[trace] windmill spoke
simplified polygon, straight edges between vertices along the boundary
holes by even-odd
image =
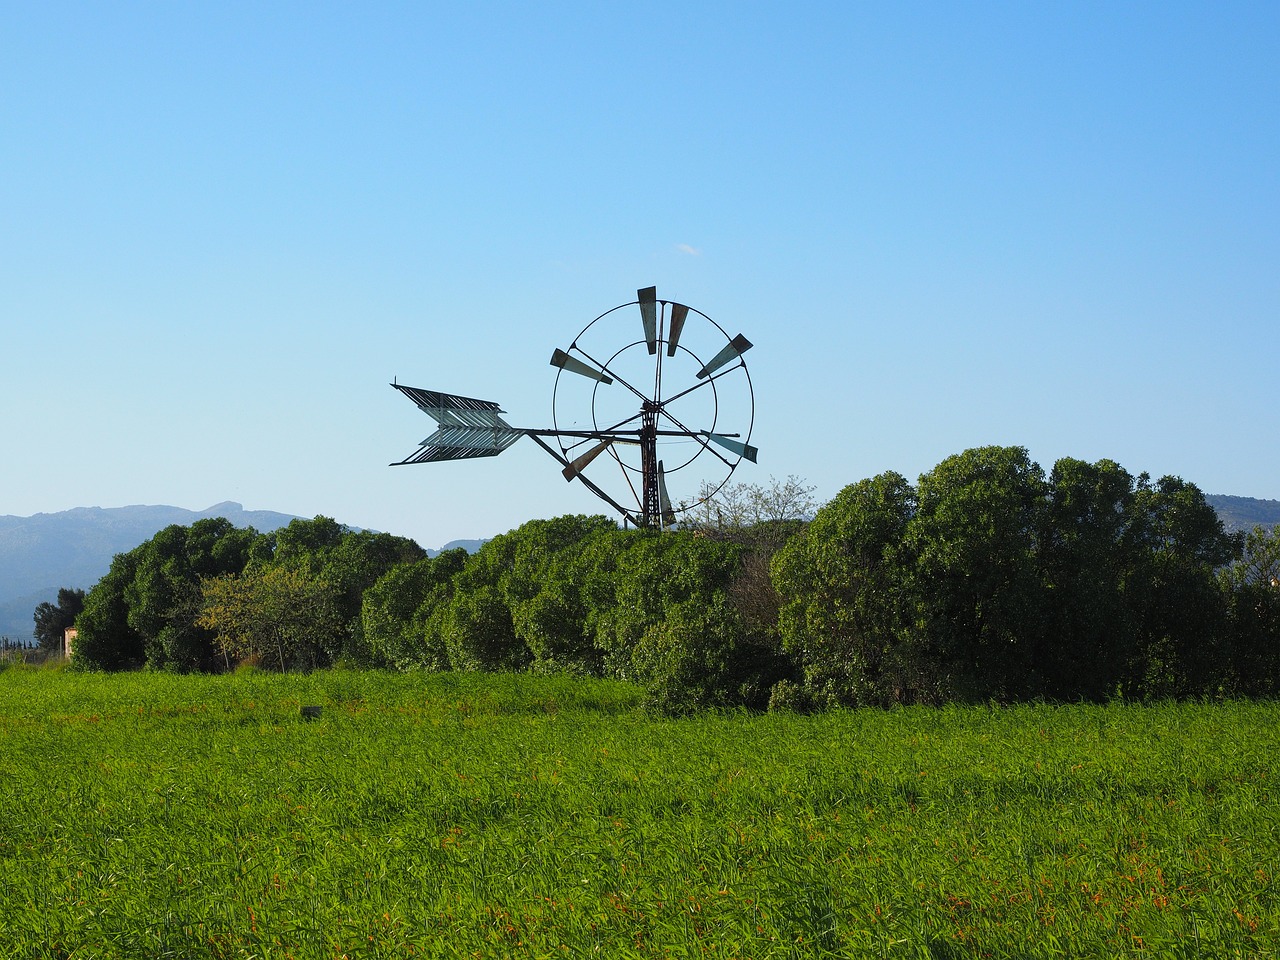
[[[623,419],[608,427],[595,431],[598,434],[610,434],[621,431],[623,427],[642,418],[642,411]],[[633,431],[626,431],[630,433]]]
[[[712,446],[706,440],[700,439],[698,441],[702,446],[703,450],[727,467],[731,468],[736,464],[734,462]]]
[[[579,475],[579,481],[601,499],[610,505],[620,513],[628,517],[632,516],[629,510],[620,504],[607,492],[584,475]],[[532,439],[541,446],[548,454],[561,463],[567,466],[569,462],[535,432],[529,432]]]
[[[641,413],[637,413],[618,422],[607,428],[580,432],[582,433],[560,431],[561,435],[581,436],[583,438],[568,446],[565,453],[591,440],[598,440],[606,435],[617,434],[623,432],[621,428],[641,418]],[[619,436],[609,436],[610,442],[633,443],[638,443],[639,430],[625,432],[634,435],[636,439],[626,438]]]
[[[692,429],[682,422],[668,410],[664,408],[658,412],[678,428],[679,433],[674,435],[683,435],[692,438],[696,438],[702,431]],[[673,435],[664,431],[660,435]]]
[[[633,393],[639,400],[644,401],[648,399],[643,392],[638,389],[625,379],[609,368],[607,364],[598,361],[575,343],[570,349],[575,350],[583,355],[600,371],[606,374],[611,378],[611,382],[617,382]]]
[[[660,401],[660,406],[664,407],[686,396],[711,385],[717,380],[734,372],[739,367],[732,367],[700,380],[687,388]]]
[[[632,499],[639,505],[643,504],[643,498],[636,488],[632,476],[632,472],[621,459],[616,450],[610,449],[609,452],[614,458],[617,463],[625,481],[631,493]]]

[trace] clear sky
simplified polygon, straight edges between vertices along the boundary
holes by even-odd
[[[531,518],[607,510],[527,438],[498,458],[394,468],[434,427],[389,381],[499,401],[515,426],[550,426],[554,372],[547,359],[593,318],[650,285],[750,338],[759,465],[743,465],[734,479],[805,478],[825,501],[847,484],[892,468],[913,479],[950,455],[980,444],[1023,445],[1047,471],[1059,456],[1115,460],[1134,473],[1178,474],[1208,492],[1280,499],[1280,395],[1276,347],[1280,276],[1280,3],[917,3],[75,3],[0,3],[0,515],[156,502],[200,510],[222,500],[413,536],[425,547],[502,533]]]

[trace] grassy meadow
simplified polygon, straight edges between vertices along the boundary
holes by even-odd
[[[12,668],[0,672],[0,957],[298,957],[1267,957],[1280,955],[1279,704],[1252,703],[866,710],[813,716],[722,714],[662,720],[639,710],[639,691],[624,684],[557,677],[342,672],[219,676],[103,675]],[[321,705],[319,719],[303,719],[301,705]]]

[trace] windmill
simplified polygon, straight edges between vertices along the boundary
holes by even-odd
[[[677,522],[679,514],[706,500],[724,485],[742,460],[756,462],[757,449],[749,443],[754,422],[754,392],[743,354],[753,345],[741,334],[732,337],[710,317],[687,305],[657,298],[655,286],[637,290],[637,300],[610,309],[585,326],[565,349],[554,349],[550,363],[557,369],[552,401],[553,426],[549,429],[514,427],[505,420],[499,403],[391,383],[437,423],[437,429],[408,457],[392,466],[499,455],[523,436],[529,436],[560,463],[566,481],[578,481],[636,526],[666,528]],[[697,499],[673,505],[668,493],[667,480],[677,474],[699,482]]]

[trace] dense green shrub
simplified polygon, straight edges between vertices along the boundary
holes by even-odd
[[[806,697],[818,704],[1049,699],[1102,701],[1116,695],[1146,699],[1199,696],[1268,686],[1268,645],[1278,642],[1268,593],[1218,573],[1240,550],[1196,486],[1175,477],[1132,476],[1111,461],[1060,460],[1048,479],[1022,448],[984,447],[945,460],[912,487],[894,473],[846,487],[777,557],[772,573],[781,598],[780,628],[785,648],[798,660]]]
[[[1280,528],[1269,529],[1258,526],[1247,535],[1241,559],[1219,572],[1219,584],[1227,600],[1227,637],[1222,661],[1232,669],[1224,684],[1228,693],[1254,697],[1280,697]]]
[[[444,669],[449,662],[439,623],[442,609],[446,608],[453,591],[453,579],[462,570],[468,556],[461,548],[443,552],[439,555],[393,566],[372,586],[365,591],[362,600],[362,624],[365,639],[375,657],[396,668]]]
[[[915,492],[901,475],[892,472],[848,486],[831,502],[818,511],[812,522],[777,554],[773,562],[773,579],[782,598],[779,623],[783,646],[803,668],[805,693],[812,701],[825,705],[885,704],[900,699],[902,689],[917,687],[918,652],[914,649],[905,584],[911,568],[903,553],[907,527],[915,511]]]

